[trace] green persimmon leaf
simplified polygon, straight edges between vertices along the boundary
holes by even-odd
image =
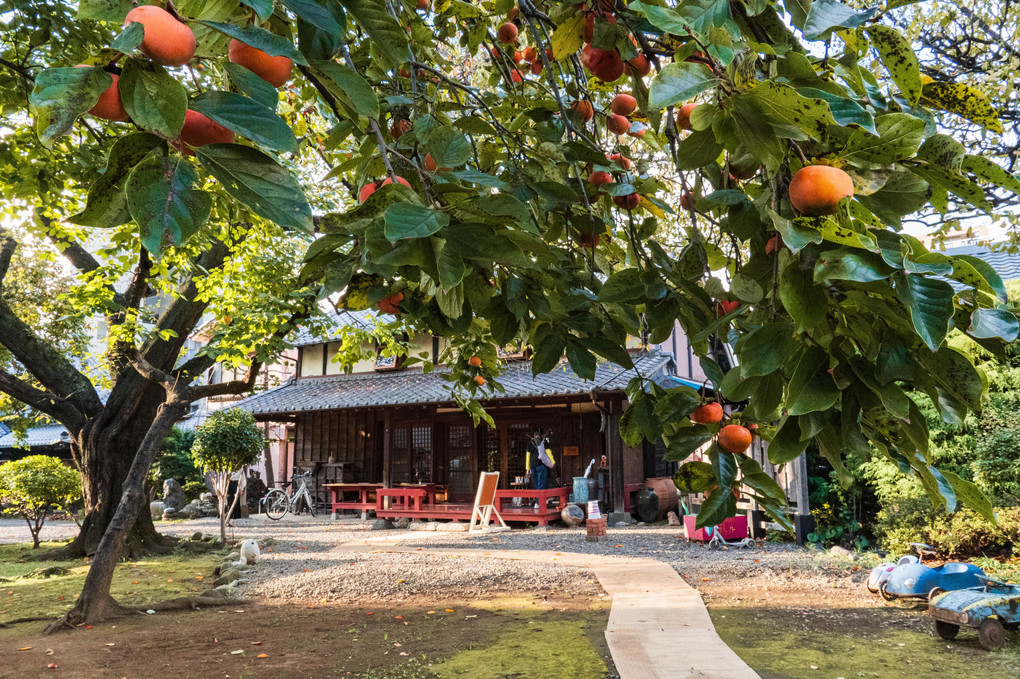
[[[922,88],[921,104],[930,108],[936,108],[950,112],[996,133],[1001,133],[1003,129],[998,115],[984,93],[966,84],[933,81],[925,83]]]
[[[69,218],[70,223],[93,227],[108,228],[121,225],[130,221],[131,217],[124,189],[124,183],[131,170],[155,149],[165,147],[162,139],[145,131],[122,136],[111,148],[104,173],[97,179],[89,189],[86,206],[81,212]]]
[[[275,110],[279,100],[279,93],[277,89],[245,67],[228,61],[222,64],[235,86],[243,93],[270,109]]]
[[[125,192],[131,216],[139,226],[142,245],[148,250],[155,259],[159,259],[168,245],[179,246],[188,240],[209,217],[213,200],[208,192],[193,188],[198,181],[198,177],[190,162],[178,153],[171,158],[150,155],[132,170],[125,184]]]
[[[922,87],[918,59],[909,41],[895,29],[881,24],[875,24],[866,29],[871,40],[871,44],[879,54],[883,64],[904,97],[912,105],[916,105],[921,95]]]
[[[840,248],[823,252],[816,262],[814,270],[814,280],[819,283],[832,280],[847,280],[859,282],[870,282],[887,279],[893,271],[883,260],[879,255],[869,252]]]
[[[723,150],[723,146],[716,141],[715,136],[711,129],[694,131],[678,143],[677,152],[677,168],[684,170],[695,170],[716,162]]]
[[[449,215],[424,206],[406,203],[396,203],[389,206],[384,213],[384,234],[391,244],[403,239],[418,238],[425,238],[437,232],[450,223]]]
[[[803,28],[804,37],[810,40],[817,40],[829,34],[835,28],[855,28],[866,22],[878,12],[877,6],[862,11],[833,0],[814,0],[807,14]]]
[[[826,411],[832,407],[839,397],[840,391],[828,370],[829,366],[828,354],[819,347],[809,346],[803,352],[790,381],[786,406],[790,415],[800,415],[820,411]]]
[[[799,129],[809,138],[819,140],[823,138],[829,126],[836,124],[827,102],[820,98],[811,98],[803,95],[789,85],[772,81],[765,81],[753,88],[750,93],[766,116],[771,120],[776,120]]]
[[[951,285],[944,281],[913,274],[897,274],[895,284],[896,295],[908,310],[913,326],[920,337],[932,351],[938,350],[950,329],[954,313],[954,291]]]
[[[854,125],[863,129],[876,136],[879,134],[874,121],[872,114],[855,100],[812,87],[801,87],[796,90],[805,97],[824,100],[828,104],[831,115],[837,124],[844,126]]]
[[[112,76],[100,68],[63,67],[46,69],[37,75],[29,100],[29,106],[36,132],[45,148],[51,148],[55,139],[68,133],[77,118],[95,106],[102,94],[113,82]]]
[[[248,45],[259,49],[272,56],[284,56],[290,58],[295,64],[308,65],[307,60],[303,54],[295,48],[292,40],[256,26],[238,26],[228,23],[208,21],[195,22],[206,26]]]
[[[717,485],[715,474],[710,464],[702,461],[690,461],[680,466],[672,477],[675,487],[683,494],[693,494],[706,492]]]
[[[828,299],[822,287],[814,282],[812,270],[802,268],[798,260],[791,260],[780,276],[778,292],[783,305],[795,323],[797,332],[809,332],[823,322],[828,308]]]
[[[269,150],[292,153],[298,152],[298,143],[289,125],[273,111],[255,100],[233,92],[219,91],[208,91],[191,101],[190,107],[223,126],[249,139],[258,145]]]
[[[451,126],[441,126],[436,128],[429,134],[427,143],[425,145],[427,152],[431,153],[438,168],[452,168],[461,166],[471,158],[472,150],[470,142],[464,133]]]
[[[863,129],[852,132],[844,148],[839,154],[841,158],[854,165],[867,169],[879,169],[887,167],[900,160],[911,158],[917,150],[924,136],[925,124],[923,120],[905,113],[890,113],[878,116],[875,120],[878,137]]]
[[[718,80],[706,66],[700,63],[683,62],[667,64],[653,79],[649,91],[649,109],[657,111],[679,103],[684,103],[717,84]]]
[[[734,348],[740,360],[741,373],[745,378],[772,373],[779,368],[796,346],[796,342],[793,338],[793,324],[785,321],[776,321],[758,328],[740,338]]]
[[[1007,343],[1015,341],[1020,333],[1020,323],[1014,314],[1003,309],[979,309],[971,315],[971,326],[967,331],[971,336],[982,339],[1000,338]]]
[[[223,186],[230,195],[248,207],[256,214],[283,227],[288,227],[311,232],[313,227],[310,207],[302,189],[290,173],[269,156],[254,148],[237,144],[216,143],[200,147],[195,151],[199,161]]]
[[[123,105],[134,123],[144,129],[161,135],[170,139],[178,138],[184,124],[188,101],[187,91],[179,82],[160,65],[154,62],[135,59],[127,59],[119,80],[119,88]]]
[[[409,61],[407,34],[387,8],[387,0],[340,0],[340,3],[373,41],[373,47],[378,49],[378,53],[373,48],[373,54],[377,54],[392,66]]]
[[[801,432],[799,424],[799,417],[793,416],[785,416],[781,421],[774,436],[768,447],[768,459],[774,465],[784,464],[797,458],[806,449],[810,439],[801,440]]]
[[[717,486],[703,502],[697,516],[696,525],[698,529],[708,526],[717,526],[727,518],[736,514],[736,498],[729,487]]]
[[[328,77],[340,89],[333,91],[348,101],[356,112],[361,116],[371,119],[378,119],[380,114],[380,107],[377,94],[365,78],[353,70],[334,62],[328,61],[318,61],[313,65]]]
[[[961,501],[994,525],[998,525],[997,517],[991,503],[977,485],[960,477],[951,471],[946,470],[941,473],[951,486],[957,499]]]

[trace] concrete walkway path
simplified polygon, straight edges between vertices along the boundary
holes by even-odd
[[[667,564],[653,559],[609,557],[568,552],[491,550],[412,547],[402,540],[372,541],[368,544],[343,544],[338,548],[354,551],[374,551],[384,546],[386,550],[550,562],[592,570],[602,587],[613,598],[609,621],[605,634],[614,663],[622,679],[759,679],[759,675],[741,660],[718,636],[699,593],[689,585]]]

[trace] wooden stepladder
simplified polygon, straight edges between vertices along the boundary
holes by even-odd
[[[509,530],[499,513],[495,505],[495,499],[499,476],[499,472],[481,472],[468,533],[489,530],[489,524],[494,514],[503,530]],[[479,522],[476,526],[476,520]]]

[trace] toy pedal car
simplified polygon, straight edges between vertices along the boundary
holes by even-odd
[[[880,594],[887,602],[898,599],[917,598],[930,600],[935,596],[944,592],[980,586],[981,582],[977,577],[986,575],[981,568],[968,563],[952,562],[935,567],[931,567],[923,563],[924,555],[934,554],[934,549],[927,545],[913,543],[919,553],[919,562],[896,566],[889,574],[888,578],[880,584]]]
[[[919,561],[918,557],[913,555],[904,555],[895,563],[888,562],[880,564],[871,570],[866,586],[869,591],[875,594],[879,593],[881,585],[886,581],[893,570],[898,566],[915,563]]]
[[[980,575],[983,586],[942,593],[929,602],[929,614],[933,618],[936,633],[943,639],[951,640],[956,637],[961,626],[977,628],[980,643],[984,648],[991,650],[1002,646],[1005,639],[1005,629],[1020,627],[1020,586],[1009,584]]]

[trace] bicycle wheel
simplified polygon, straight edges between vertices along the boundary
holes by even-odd
[[[278,520],[285,516],[289,508],[289,500],[285,492],[279,489],[274,489],[267,494],[265,498],[265,510],[268,517],[273,520]]]
[[[315,501],[311,499],[309,494],[305,494],[305,503],[311,516],[314,517],[316,516]]]

